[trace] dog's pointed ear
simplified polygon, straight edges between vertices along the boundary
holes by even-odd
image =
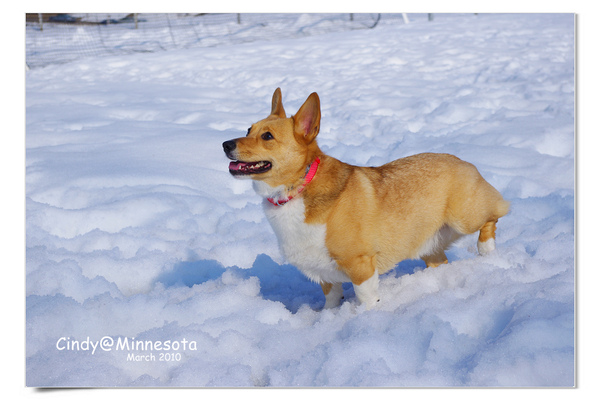
[[[282,96],[280,88],[277,88],[274,93],[272,99],[272,104],[271,115],[273,115],[277,116],[281,118],[286,118],[286,114],[282,103]]]
[[[294,130],[296,134],[303,136],[307,143],[311,142],[315,139],[319,132],[321,115],[320,108],[320,101],[317,93],[312,93],[307,99],[293,118],[294,120]]]

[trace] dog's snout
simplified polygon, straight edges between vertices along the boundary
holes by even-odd
[[[236,148],[236,144],[235,140],[230,140],[223,143],[223,148],[226,154],[230,154]]]

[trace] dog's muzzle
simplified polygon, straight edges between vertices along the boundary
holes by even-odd
[[[235,140],[229,140],[223,143],[223,148],[226,155],[229,159],[233,160],[237,159],[233,156],[232,152],[236,149],[237,145]]]
[[[272,164],[268,161],[242,161],[238,160],[236,155],[234,154],[237,147],[236,140],[230,140],[223,143],[223,148],[226,155],[232,161],[229,165],[229,171],[232,175],[237,177],[264,173],[268,171],[272,168]]]

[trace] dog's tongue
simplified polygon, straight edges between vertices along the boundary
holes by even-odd
[[[256,164],[254,163],[243,162],[237,161],[231,161],[229,165],[229,170],[234,171],[241,171],[248,170],[251,165]]]
[[[241,164],[245,164],[237,161],[231,161],[229,165],[229,170],[238,170],[240,165]]]

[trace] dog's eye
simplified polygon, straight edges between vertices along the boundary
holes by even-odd
[[[261,136],[262,139],[265,140],[265,141],[274,139],[274,138],[270,132],[264,132]]]
[[[248,128],[247,135],[245,136],[248,136],[250,134],[251,128]]]

